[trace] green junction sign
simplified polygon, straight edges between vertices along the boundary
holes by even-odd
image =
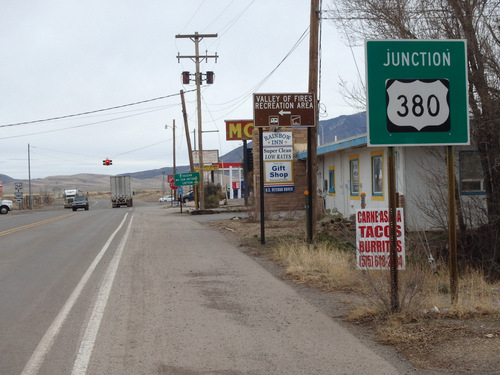
[[[467,78],[466,40],[368,40],[365,44],[366,60],[368,137],[367,142],[369,146],[460,145],[469,144],[469,126]]]
[[[199,183],[199,172],[189,172],[187,173],[183,173],[175,174],[174,176],[174,180],[175,186],[188,186],[195,185],[198,181]]]

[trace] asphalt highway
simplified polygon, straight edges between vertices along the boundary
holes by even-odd
[[[401,374],[401,368],[408,368],[408,373],[416,373],[409,366],[396,366],[379,355],[319,309],[300,296],[291,286],[275,277],[198,218],[161,205],[136,202],[133,208],[110,208],[107,201],[98,201],[87,211],[59,210],[0,216],[0,374],[108,374],[174,374],[185,375],[210,374]],[[224,216],[212,215],[211,221]]]

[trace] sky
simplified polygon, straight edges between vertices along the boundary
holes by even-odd
[[[204,59],[200,65],[200,72],[214,71],[214,83],[201,85],[203,150],[219,150],[220,156],[242,145],[240,141],[226,141],[225,120],[253,119],[253,93],[306,93],[308,88],[310,2],[305,0],[85,0],[2,1],[0,8],[0,49],[2,57],[0,68],[0,173],[16,179],[38,178],[84,173],[121,174],[173,166],[173,126],[175,122],[176,166],[189,164],[179,90],[184,90],[191,138],[198,126],[195,84],[182,85],[182,71],[195,72],[195,61],[177,57],[195,55],[195,43],[190,38],[176,38],[176,35],[214,34],[218,37],[204,37],[199,44],[200,54],[219,57]],[[354,83],[362,82],[364,74],[363,47],[348,48],[341,33],[328,18],[328,0],[324,0],[321,39],[320,120],[360,112],[343,101],[339,86],[340,79]],[[105,158],[113,160],[113,166],[102,166]]]

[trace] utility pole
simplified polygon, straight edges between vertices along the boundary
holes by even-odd
[[[188,58],[195,62],[196,68],[195,78],[197,89],[197,103],[198,125],[198,136],[199,158],[199,171],[200,176],[199,183],[200,189],[199,193],[200,199],[200,209],[204,209],[204,176],[203,165],[202,128],[201,94],[200,85],[201,87],[200,60],[212,58],[218,59],[218,54],[201,56],[199,54],[199,42],[204,38],[218,37],[218,34],[199,34],[196,31],[195,34],[183,35],[176,35],[176,38],[190,38],[195,44],[195,55],[185,56],[177,55],[179,61],[182,58]]]
[[[173,173],[175,177],[176,171],[176,155],[175,130],[175,120],[174,118],[172,127],[173,131]],[[177,198],[177,195],[175,190],[174,193],[174,197]],[[168,125],[165,125],[165,129],[168,129]]]
[[[186,109],[184,94],[184,90],[180,90],[181,99],[182,105],[182,110],[184,122],[185,131],[188,150],[188,154],[190,165],[190,171],[194,171],[193,153],[192,152],[191,140],[189,132],[188,119]],[[195,144],[195,150],[196,148],[196,142]]]
[[[308,237],[308,243],[312,242],[315,236],[316,231],[317,209],[317,161],[317,131],[316,127],[307,127],[307,170],[308,188],[309,210]],[[309,58],[309,79],[308,92],[313,93],[316,100],[319,100],[318,89],[318,73],[319,33],[319,21],[320,17],[319,0],[311,0],[310,21],[310,35]],[[318,126],[318,113],[316,113],[316,126]],[[315,107],[319,108],[319,105]]]
[[[32,210],[33,210],[33,199],[32,194],[31,175],[31,164],[30,149],[30,145],[28,142],[28,170],[29,188],[29,209]]]

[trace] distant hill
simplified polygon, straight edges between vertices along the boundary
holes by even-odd
[[[326,144],[360,135],[366,133],[367,129],[366,118],[366,111],[352,115],[346,115],[331,119],[320,121],[318,129],[319,145]]]
[[[9,183],[13,181],[14,179],[6,175],[2,174],[0,174],[0,181],[2,181],[2,183]]]

